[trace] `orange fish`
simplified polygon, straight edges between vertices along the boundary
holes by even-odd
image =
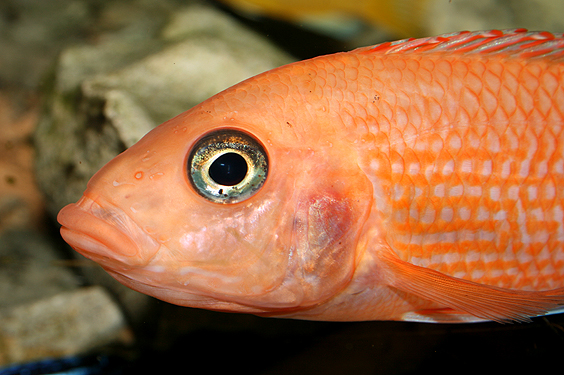
[[[276,18],[288,20],[307,27],[339,37],[348,35],[353,31],[359,29],[358,20],[363,20],[376,26],[384,28],[401,36],[406,35],[410,36],[420,34],[424,29],[425,22],[429,17],[429,10],[432,2],[428,0],[360,0],[354,1],[332,0],[219,0],[252,17],[263,14]]]
[[[248,79],[155,128],[140,141],[108,163],[91,179],[81,200],[62,209],[58,216],[63,238],[80,253],[97,262],[123,285],[175,304],[207,309],[316,320],[400,320],[433,322],[526,321],[533,316],[561,312],[564,297],[564,35],[521,30],[469,32],[376,45],[287,65]]]

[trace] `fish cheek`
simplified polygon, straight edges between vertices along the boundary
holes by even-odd
[[[300,205],[294,223],[294,229],[298,261],[302,275],[306,299],[305,303],[311,304],[319,302],[332,296],[349,281],[353,271],[356,243],[358,236],[357,224],[359,217],[351,200],[328,195],[313,197]]]

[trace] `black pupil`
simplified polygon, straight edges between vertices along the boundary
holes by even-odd
[[[240,154],[229,152],[231,153],[226,153],[216,159],[211,165],[209,169],[209,175],[218,184],[226,186],[233,186],[241,182],[247,174],[248,167],[245,159]]]

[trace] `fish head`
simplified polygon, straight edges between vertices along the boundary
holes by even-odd
[[[175,304],[216,310],[272,314],[310,307],[330,298],[348,285],[363,249],[357,246],[371,205],[372,187],[357,165],[357,156],[350,146],[337,140],[329,147],[321,136],[306,133],[299,135],[289,127],[284,131],[274,132],[241,116],[228,118],[201,108],[180,115],[149,132],[143,139],[115,158],[92,177],[81,200],[63,208],[58,216],[63,238],[77,251],[98,263],[117,280],[131,288]],[[234,159],[219,163],[218,159],[226,153]]]

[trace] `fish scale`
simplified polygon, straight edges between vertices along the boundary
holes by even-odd
[[[564,260],[541,259],[529,267],[532,258],[559,245],[562,235],[558,214],[563,207],[564,199],[561,190],[555,188],[564,184],[564,176],[559,170],[564,154],[559,139],[564,118],[564,91],[561,83],[563,66],[540,60],[536,63],[507,58],[501,64],[499,59],[473,54],[446,57],[429,50],[415,57],[398,55],[400,69],[391,58],[386,62],[394,67],[370,72],[382,81],[387,73],[392,78],[382,86],[389,89],[378,93],[381,100],[390,103],[399,103],[399,107],[373,111],[374,124],[369,127],[373,134],[383,133],[382,139],[375,140],[377,151],[369,147],[365,149],[368,167],[377,161],[378,168],[371,168],[368,173],[387,199],[380,211],[387,230],[387,238],[401,259],[459,277],[489,284],[520,289],[554,288],[560,286],[564,271]],[[420,113],[432,113],[436,102],[453,102],[438,116],[421,116]],[[395,87],[409,87],[410,81],[418,83],[407,95],[409,104],[396,92]],[[494,255],[511,245],[514,252],[508,259]],[[522,271],[511,280],[502,271],[516,268]],[[380,117],[397,128],[380,129]],[[530,214],[540,209],[543,217],[534,217]],[[453,262],[452,252],[461,254]],[[396,74],[403,68],[410,73]],[[437,72],[421,66],[435,67]],[[478,258],[468,249],[478,252]],[[551,272],[542,272],[548,266]]]
[[[542,32],[520,30],[464,32],[428,38],[403,40],[298,62],[259,75],[230,88],[160,126],[108,164],[92,178],[81,200],[60,210],[61,234],[75,249],[102,265],[113,277],[129,287],[179,305],[314,320],[361,320],[382,319],[432,322],[525,321],[537,315],[561,312],[564,301],[564,80],[564,36]],[[215,164],[214,157],[226,151],[246,156],[247,172],[234,186],[223,186],[206,174],[205,166]],[[258,144],[251,155],[263,155],[269,167],[254,168],[244,148]],[[229,144],[219,142],[228,133]],[[249,174],[254,184],[245,185]]]

